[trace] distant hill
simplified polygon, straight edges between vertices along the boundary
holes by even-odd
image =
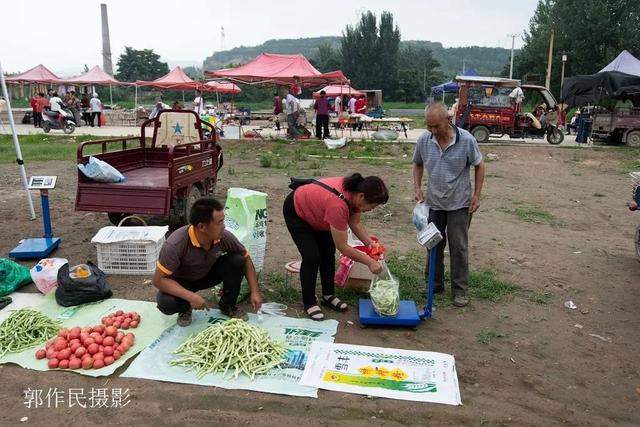
[[[424,46],[429,48],[441,65],[441,70],[446,76],[451,77],[461,73],[464,59],[465,69],[474,68],[480,75],[495,76],[500,75],[509,61],[510,50],[502,48],[493,48],[473,46],[467,47],[444,48],[441,43],[428,41],[412,40],[400,42],[404,45],[410,44],[416,47]],[[329,43],[335,48],[339,48],[341,37],[333,36],[295,39],[274,39],[266,41],[261,45],[247,47],[243,46],[225,51],[217,52],[205,59],[203,64],[204,70],[213,70],[221,68],[229,64],[245,63],[262,53],[278,53],[289,54],[300,53],[311,59],[317,54],[317,46],[322,43]]]

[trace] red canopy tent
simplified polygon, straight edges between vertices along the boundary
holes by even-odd
[[[248,63],[238,67],[204,72],[205,76],[216,78],[223,78],[245,84],[262,84],[291,85],[296,84],[302,87],[314,87],[334,83],[345,84],[349,81],[340,70],[327,73],[322,73],[312,66],[304,56],[299,54],[293,55],[263,53]]]
[[[320,95],[320,91],[325,91],[327,97],[333,97],[345,95],[352,95],[357,96],[364,95],[364,93],[357,90],[353,88],[349,85],[329,85],[313,93],[313,98],[318,98]]]
[[[166,75],[152,81],[136,81],[134,85],[139,86],[154,87],[162,89],[175,90],[192,90],[201,89],[202,83],[194,81],[184,73],[181,67],[177,66]]]
[[[117,80],[102,70],[99,66],[96,66],[91,69],[85,73],[78,76],[63,80],[64,84],[81,85],[103,85],[107,86],[116,85],[124,85],[128,84]]]
[[[17,75],[8,77],[5,79],[7,83],[29,83],[52,84],[57,84],[62,83],[61,79],[43,65],[40,64],[25,72]]]
[[[241,92],[241,89],[236,85],[234,83],[228,82],[211,81],[204,84],[205,88],[202,90],[224,94],[237,94]]]

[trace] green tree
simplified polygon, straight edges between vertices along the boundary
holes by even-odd
[[[116,78],[121,81],[125,81],[132,82],[138,80],[153,80],[168,73],[169,69],[167,63],[159,61],[160,56],[151,49],[136,50],[130,47],[125,47],[125,52],[119,57],[117,65],[118,71]]]
[[[415,47],[409,44],[402,47],[400,51],[398,65],[399,73],[397,97],[407,102],[411,102],[424,100],[429,94],[432,87],[442,82],[445,78],[444,74],[439,70],[440,63],[433,58],[432,51],[424,46]]]
[[[376,17],[370,10],[361,15],[360,21],[354,26],[349,25],[345,28],[341,42],[342,62],[342,69],[351,80],[355,88],[370,88],[381,89],[389,95],[393,94],[397,85],[398,79],[397,67],[400,38],[400,30],[393,22],[393,17],[391,13],[383,12],[379,27]]]
[[[341,58],[340,54],[339,49],[334,49],[330,43],[327,42],[323,42],[318,45],[317,50],[318,50],[314,57],[310,60],[317,69],[322,72],[327,72],[336,70],[340,68]]]
[[[640,9],[636,0],[540,0],[529,25],[529,30],[523,35],[524,45],[514,60],[514,77],[521,78],[527,73],[540,75],[543,82],[546,74],[548,49],[551,31],[554,30],[554,48],[552,74],[552,91],[559,93],[561,74],[561,60],[563,52],[568,55],[565,71],[565,77],[580,74],[592,74],[603,68],[625,48],[636,56],[640,55]]]

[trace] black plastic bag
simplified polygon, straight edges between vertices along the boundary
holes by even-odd
[[[72,278],[69,273],[69,263],[63,265],[58,271],[58,285],[55,294],[56,300],[59,305],[67,307],[103,300],[112,297],[112,292],[110,287],[106,280],[106,274],[91,262],[86,263],[92,273],[86,278]]]

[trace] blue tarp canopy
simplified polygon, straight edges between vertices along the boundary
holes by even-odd
[[[442,84],[432,87],[432,95],[440,95],[444,92],[445,93],[454,93],[459,91],[459,85],[451,80],[450,80]],[[475,69],[470,69],[462,74],[465,76],[479,76]]]

